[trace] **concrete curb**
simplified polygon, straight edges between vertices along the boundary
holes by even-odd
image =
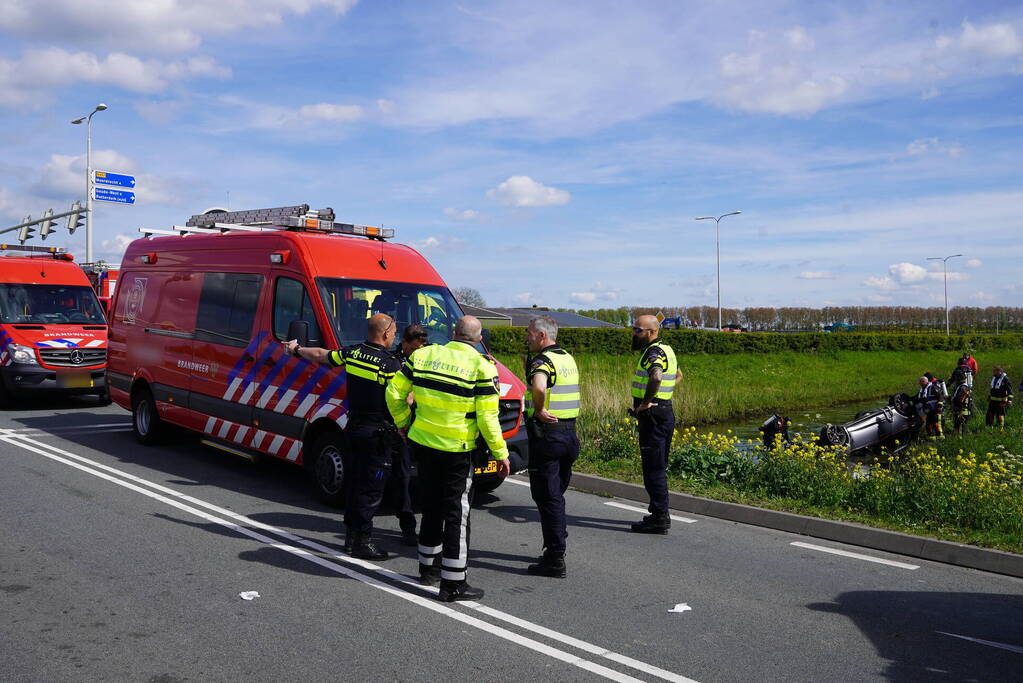
[[[985,571],[1023,578],[1023,555],[928,538],[851,523],[817,518],[734,503],[719,501],[671,491],[669,497],[672,509],[864,547]],[[571,484],[573,488],[646,503],[649,499],[643,486],[581,473],[573,473]]]

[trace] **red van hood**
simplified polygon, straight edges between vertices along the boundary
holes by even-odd
[[[82,325],[44,325],[0,323],[0,365],[8,365],[10,360],[7,348],[11,343],[38,349],[105,349],[107,345],[107,328],[91,330],[84,329],[84,327],[101,327],[97,325],[88,326]]]
[[[525,384],[513,373],[499,362],[495,362],[498,373],[500,397],[501,400],[512,399],[522,399],[525,392]]]

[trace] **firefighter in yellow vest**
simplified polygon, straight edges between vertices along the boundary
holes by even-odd
[[[641,352],[632,380],[633,412],[637,418],[644,485],[650,498],[649,515],[631,526],[633,532],[652,534],[667,534],[670,524],[668,500],[667,473],[668,458],[675,425],[672,396],[678,376],[678,366],[673,349],[658,338],[659,322],[653,315],[642,315],[634,323],[632,348]]]
[[[497,463],[500,477],[509,474],[508,452],[498,419],[499,403],[498,375],[494,364],[479,353],[475,347],[481,340],[481,326],[477,317],[465,316],[456,323],[453,342],[424,346],[411,355],[387,387],[386,396],[387,405],[400,431],[409,439],[417,461],[423,509],[419,537],[420,582],[426,585],[435,585],[440,580],[439,598],[446,602],[481,599],[483,591],[468,584],[466,579],[469,532],[469,493],[473,472],[471,456],[476,447],[478,437],[482,437]],[[416,407],[414,420],[406,398],[414,390]]]
[[[532,357],[527,363],[527,431],[529,438],[529,476],[531,492],[539,512],[544,548],[542,556],[527,569],[530,574],[559,578],[566,576],[565,556],[567,535],[564,494],[569,485],[573,464],[578,457],[579,447],[575,423],[581,406],[578,369],[571,355],[556,344],[558,325],[549,315],[532,319],[527,329],[527,344]]]

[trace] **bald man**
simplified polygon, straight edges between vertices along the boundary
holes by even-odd
[[[386,405],[385,388],[402,365],[391,349],[395,340],[396,324],[390,316],[379,312],[368,319],[367,340],[337,352],[315,347],[300,347],[296,341],[287,342],[289,352],[304,359],[336,367],[344,364],[347,374],[347,399],[349,406],[346,433],[349,446],[345,476],[345,551],[360,559],[385,560],[389,554],[376,546],[372,539],[373,518],[378,508],[400,444],[400,438]]]
[[[679,370],[673,348],[659,339],[660,322],[653,315],[643,315],[636,319],[633,329],[632,349],[641,351],[638,363],[632,378],[631,393],[633,400],[633,411],[638,421],[639,439],[644,485],[650,498],[649,515],[630,526],[633,532],[651,534],[667,534],[671,524],[668,505],[667,464],[675,424],[672,397]]]
[[[419,538],[420,582],[427,586],[440,583],[438,598],[446,602],[480,600],[485,591],[467,584],[467,572],[469,533],[469,495],[473,472],[471,455],[480,436],[485,441],[502,477],[509,473],[508,451],[498,419],[499,397],[498,375],[494,363],[480,354],[475,345],[481,341],[481,323],[474,316],[465,316],[456,323],[453,342],[423,347],[411,354],[386,390],[387,405],[398,427],[411,443],[418,467],[423,509]],[[407,401],[408,394],[414,390],[417,407],[414,418]]]

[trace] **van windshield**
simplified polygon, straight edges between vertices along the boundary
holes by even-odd
[[[419,322],[426,329],[429,343],[443,344],[450,341],[454,325],[463,313],[448,290],[442,287],[383,281],[365,281],[331,278],[317,278],[318,289],[332,326],[342,346],[356,344],[366,339],[368,318],[377,313],[385,313],[395,319],[397,324],[396,341],[400,339],[406,325]]]
[[[93,290],[86,286],[25,284],[0,283],[0,321],[8,323],[59,324],[105,324],[106,320]]]

